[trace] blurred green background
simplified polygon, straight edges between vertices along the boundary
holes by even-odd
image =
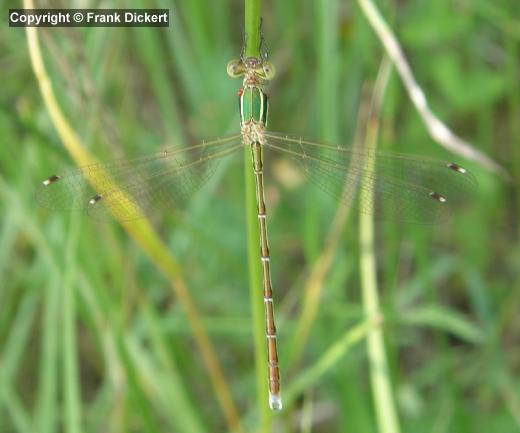
[[[383,107],[379,148],[459,161],[472,170],[480,182],[477,195],[446,224],[438,226],[403,225],[393,222],[376,223],[377,259],[386,346],[402,432],[520,432],[520,250],[518,221],[520,162],[520,9],[518,1],[457,0],[415,1],[377,3],[398,37],[434,112],[461,136],[503,165],[513,178],[509,182],[441,149],[429,136],[396,74],[392,74]],[[22,7],[15,1],[3,2],[4,20],[0,37],[2,89],[0,123],[0,432],[211,432],[229,431],[182,307],[158,267],[116,222],[99,223],[80,213],[50,212],[35,205],[34,190],[44,178],[74,165],[54,129],[31,67],[24,30],[7,27],[7,8]],[[239,131],[236,92],[240,84],[226,75],[226,63],[241,52],[244,5],[242,1],[135,1],[130,7],[170,8],[170,28],[55,28],[39,30],[43,56],[58,101],[78,136],[100,160],[152,152],[163,145],[186,144]],[[351,347],[313,381],[288,409],[268,420],[257,411],[247,256],[242,157],[224,165],[187,207],[153,215],[153,223],[176,260],[222,366],[245,431],[377,432],[364,341]],[[384,52],[356,2],[283,0],[263,2],[264,34],[277,74],[268,91],[271,96],[270,129],[346,144],[352,143],[363,84],[374,82]],[[324,281],[320,307],[300,363],[290,366],[288,353],[301,309],[302,289],[319,256],[338,204],[273,160],[266,171],[270,240],[283,385],[287,388],[363,318],[360,293],[357,215],[350,215]],[[37,7],[129,7],[128,3],[51,3]]]

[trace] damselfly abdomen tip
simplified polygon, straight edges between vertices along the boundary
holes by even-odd
[[[283,406],[282,401],[280,394],[270,394],[269,397],[269,405],[272,410],[281,411]]]

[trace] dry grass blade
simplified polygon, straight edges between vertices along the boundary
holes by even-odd
[[[175,295],[184,308],[187,318],[209,374],[215,394],[226,419],[230,431],[241,432],[240,419],[215,351],[211,342],[201,321],[200,314],[190,294],[182,276],[181,269],[147,219],[143,218],[134,222],[120,222],[127,232],[149,256],[153,262],[169,280]],[[95,158],[85,150],[79,138],[68,122],[58,104],[53,91],[52,84],[45,68],[39,44],[37,28],[27,27],[27,34],[28,44],[32,67],[39,85],[45,105],[57,131],[65,147],[78,165],[90,165],[96,162]],[[34,8],[33,1],[25,0],[24,7],[29,9]]]
[[[358,0],[360,7],[379,38],[398,73],[409,95],[431,136],[435,141],[448,150],[478,163],[487,169],[500,174],[505,178],[509,178],[507,171],[499,164],[478,150],[470,143],[460,138],[443,123],[429,108],[425,94],[415,79],[401,47],[395,36],[371,0]]]

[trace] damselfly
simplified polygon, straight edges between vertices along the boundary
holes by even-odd
[[[370,192],[361,196],[370,197],[371,203],[359,203],[361,208],[371,212],[379,208],[383,217],[407,222],[425,224],[441,221],[451,212],[452,205],[461,200],[476,184],[474,176],[458,164],[394,153],[365,151],[311,141],[266,130],[269,100],[264,90],[265,83],[273,78],[275,71],[265,54],[258,58],[242,56],[228,64],[228,74],[233,77],[243,77],[243,85],[238,91],[241,133],[187,147],[167,148],[155,153],[133,159],[123,159],[87,166],[45,179],[36,196],[41,205],[54,209],[83,209],[95,218],[105,218],[113,215],[120,220],[131,220],[142,216],[152,208],[172,208],[189,198],[211,176],[219,160],[238,151],[246,146],[250,148],[255,179],[260,241],[260,256],[263,272],[263,295],[265,310],[268,365],[269,407],[278,410],[282,408],[275,322],[274,315],[266,218],[267,214],[264,198],[263,150],[274,151],[289,157],[296,162],[311,181],[340,200],[350,202],[358,190]],[[371,206],[372,201],[382,204],[380,208]]]

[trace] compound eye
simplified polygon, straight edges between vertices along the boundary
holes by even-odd
[[[267,80],[272,80],[274,77],[276,73],[276,72],[275,68],[273,64],[269,62],[264,62],[263,66],[263,70],[264,78]]]
[[[238,77],[244,73],[244,66],[243,64],[240,60],[236,59],[232,59],[227,65],[227,72],[230,77],[234,78]]]

